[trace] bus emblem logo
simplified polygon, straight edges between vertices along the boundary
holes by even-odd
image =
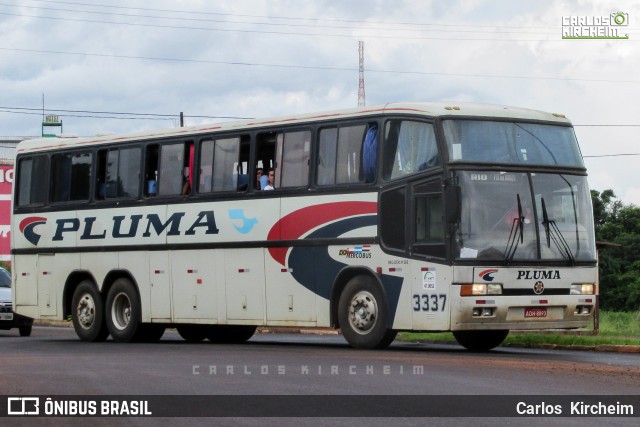
[[[23,234],[26,239],[36,247],[41,237],[41,235],[35,232],[34,229],[37,226],[41,224],[46,224],[48,218],[40,217],[27,217],[20,222],[19,227],[20,230]]]
[[[498,272],[498,270],[496,269],[490,269],[479,272],[479,275],[483,280],[488,281],[490,282],[494,280],[493,274]]]
[[[543,282],[539,281],[538,281],[534,284],[533,289],[534,293],[537,295],[539,295],[543,293],[544,291],[544,286]]]

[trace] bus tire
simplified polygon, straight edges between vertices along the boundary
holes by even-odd
[[[508,330],[467,330],[463,331],[453,331],[453,334],[457,342],[468,350],[474,352],[486,352],[493,349],[501,344],[507,336],[509,332]]]
[[[237,344],[245,342],[253,336],[258,326],[242,325],[213,325],[208,328],[206,335],[210,342],[215,343],[228,343]]]
[[[182,325],[177,325],[176,329],[180,336],[186,341],[190,343],[198,343],[204,341],[207,337],[207,326],[203,325],[193,325],[186,324]]]
[[[386,348],[394,339],[398,332],[387,328],[388,316],[385,301],[381,290],[371,279],[365,276],[358,276],[353,278],[348,282],[340,296],[338,308],[338,320],[343,336],[352,347],[362,349]]]
[[[125,278],[119,278],[114,283],[108,293],[106,303],[106,323],[109,331],[114,340],[120,342],[130,342],[135,340],[139,333],[141,314],[140,302],[139,297],[131,281]]]
[[[93,282],[89,280],[84,280],[78,285],[73,294],[72,299],[71,312],[72,321],[75,331],[80,340],[88,342],[101,342],[106,340],[109,335],[109,331],[105,323],[104,308],[103,302],[101,296]]]

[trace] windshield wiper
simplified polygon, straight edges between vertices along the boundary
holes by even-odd
[[[519,243],[523,243],[524,216],[519,193],[517,195],[518,217],[513,219],[512,225],[509,237],[507,242],[507,246],[505,250],[505,261],[508,265],[512,260],[518,247]]]
[[[549,219],[544,198],[541,198],[541,200],[543,219],[542,223],[544,227],[547,241],[547,247],[550,247],[552,240],[563,258],[569,260],[571,264],[575,264],[575,258],[568,243],[562,234],[557,225],[555,220]]]

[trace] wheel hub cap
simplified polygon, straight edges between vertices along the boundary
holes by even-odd
[[[124,329],[128,326],[131,319],[131,303],[128,297],[125,293],[119,293],[114,299],[112,310],[112,318],[114,326],[120,330]]]
[[[368,333],[374,326],[377,319],[377,305],[375,299],[369,292],[362,291],[353,296],[349,311],[349,321],[354,330],[361,333]]]
[[[88,295],[84,295],[80,300],[78,304],[77,311],[77,317],[81,326],[85,328],[89,328],[93,324],[95,317],[95,304],[92,298]]]

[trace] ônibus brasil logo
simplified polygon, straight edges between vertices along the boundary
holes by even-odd
[[[34,229],[37,225],[44,224],[47,222],[47,218],[41,217],[27,217],[20,222],[19,227],[20,232],[24,235],[27,240],[34,245],[38,246],[37,245],[41,237],[41,235],[35,232]]]

